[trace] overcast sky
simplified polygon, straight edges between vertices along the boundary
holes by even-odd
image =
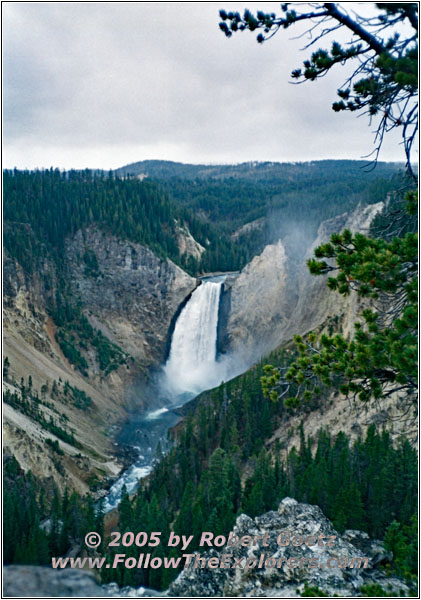
[[[310,52],[299,52],[306,41],[290,39],[297,31],[282,31],[269,42],[258,46],[254,34],[244,32],[227,39],[218,28],[220,7],[242,11],[246,7],[279,11],[278,2],[243,3],[221,0],[221,2],[44,3],[3,2],[3,85],[4,167],[114,168],[143,159],[163,159],[197,163],[234,163],[251,160],[298,161],[327,158],[360,158],[373,149],[373,134],[366,118],[332,111],[331,106],[345,73],[339,68],[321,81],[297,86],[289,83],[291,70],[299,66]],[[384,148],[380,158],[384,160],[404,160],[403,150],[395,136]]]

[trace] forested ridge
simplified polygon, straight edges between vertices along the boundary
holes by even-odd
[[[88,170],[63,172],[51,169],[47,171],[4,171],[4,217],[7,227],[5,233],[5,247],[22,265],[28,272],[32,272],[39,258],[50,253],[59,259],[63,257],[66,238],[75,234],[79,229],[93,225],[111,234],[150,247],[161,259],[168,257],[195,275],[203,267],[185,255],[180,255],[177,239],[177,226],[186,226],[196,240],[208,249],[205,268],[214,270],[235,269],[243,265],[245,258],[238,247],[228,239],[222,239],[210,224],[205,225],[196,219],[188,209],[174,205],[164,190],[155,183],[132,178],[120,178],[111,173],[97,172]],[[90,264],[87,257],[87,267],[96,267]]]
[[[268,217],[268,222],[261,243],[273,242],[275,237],[285,235],[291,222],[297,221],[297,211],[299,211],[301,226],[309,227],[314,238],[320,222],[338,214],[355,208],[359,202],[372,203],[384,200],[388,192],[396,187],[402,165],[394,163],[379,163],[375,171],[368,170],[365,161],[327,160],[304,163],[283,163],[263,162],[245,163],[238,165],[188,165],[166,161],[145,161],[117,169],[117,174],[134,175],[147,175],[147,179],[157,181],[165,189],[176,204],[193,208],[199,218],[206,222],[216,223],[226,234],[230,234],[243,225],[259,218]],[[252,250],[253,240],[248,244]]]
[[[33,271],[41,257],[52,255],[58,260],[62,258],[66,238],[75,234],[79,229],[93,225],[119,237],[148,246],[161,258],[168,257],[194,275],[204,272],[238,270],[266,245],[288,233],[291,222],[297,222],[315,237],[318,225],[324,220],[353,208],[360,202],[371,203],[382,201],[400,182],[400,165],[380,162],[375,173],[366,171],[362,161],[324,161],[297,164],[251,163],[235,166],[217,166],[185,165],[160,161],[146,161],[108,173],[88,170],[62,172],[57,169],[41,171],[6,170],[3,177],[4,191],[5,248],[29,273]],[[205,250],[200,259],[180,253],[177,241],[177,226],[185,226]],[[262,217],[266,219],[263,228],[233,241],[230,236],[241,226]],[[87,265],[95,275],[95,257],[86,256]],[[143,172],[144,165],[151,174],[145,180],[133,175]]]

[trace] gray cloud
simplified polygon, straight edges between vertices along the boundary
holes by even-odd
[[[372,149],[372,136],[366,120],[331,112],[331,103],[346,74],[340,70],[319,82],[300,86],[289,85],[289,74],[306,56],[299,52],[304,40],[292,40],[282,32],[268,43],[258,47],[253,35],[244,33],[227,40],[218,29],[218,10],[223,6],[242,11],[245,4],[226,1],[222,3],[145,2],[131,3],[4,3],[4,160],[6,166],[30,167],[43,166],[108,168],[147,158],[158,158],[196,162],[237,162],[245,160],[302,160],[322,158],[358,158]],[[403,154],[395,137],[383,151],[382,159],[403,160]],[[248,3],[249,8],[262,7],[277,11],[278,3]]]

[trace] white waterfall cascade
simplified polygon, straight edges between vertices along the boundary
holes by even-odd
[[[170,394],[174,396],[179,396],[186,393],[196,395],[202,391],[218,385],[224,378],[222,364],[216,361],[216,351],[218,316],[221,288],[225,277],[217,277],[202,283],[193,293],[190,299],[179,315],[173,333],[169,357],[164,368],[165,380],[165,386]]]
[[[150,473],[154,465],[155,451],[159,440],[165,443],[167,430],[179,421],[179,416],[171,409],[186,402],[204,390],[212,388],[244,371],[248,365],[241,363],[232,356],[225,355],[220,361],[216,361],[217,329],[221,288],[226,276],[218,276],[206,280],[196,289],[178,317],[172,337],[169,359],[163,369],[162,390],[169,401],[168,406],[156,409],[138,417],[133,424],[128,424],[127,429],[130,439],[135,439],[137,444],[132,446],[140,452],[136,462],[114,483],[105,499],[104,510],[107,512],[117,506],[121,499],[123,484],[130,494],[136,489],[138,482]]]

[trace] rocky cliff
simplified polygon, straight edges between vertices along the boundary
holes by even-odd
[[[113,441],[113,436],[131,409],[142,409],[151,399],[147,394],[148,369],[161,363],[165,356],[170,324],[180,305],[195,288],[198,282],[168,259],[161,259],[147,248],[89,228],[67,240],[64,270],[70,284],[71,294],[92,326],[120,348],[128,360],[107,374],[99,368],[97,356],[88,346],[84,354],[88,365],[87,376],[83,376],[65,357],[56,339],[56,325],[49,315],[47,295],[53,293],[59,274],[53,260],[43,259],[38,272],[30,274],[6,254],[4,264],[4,354],[10,363],[7,380],[10,394],[20,394],[23,385],[27,386],[26,393],[42,398],[37,419],[17,405],[5,404],[4,435],[5,453],[14,455],[25,470],[30,469],[44,480],[53,479],[63,490],[67,485],[84,493],[94,481],[116,475],[124,461]],[[74,435],[76,446],[72,446],[45,429],[42,422],[51,418],[62,423],[61,428]],[[88,253],[95,257],[96,271],[89,270],[83,258]],[[46,438],[59,443],[63,455],[58,455],[52,446],[46,445]]]
[[[293,235],[267,246],[261,255],[254,258],[236,278],[228,278],[224,286],[221,311],[224,319],[220,334],[220,351],[239,355],[250,364],[296,334],[303,334],[324,322],[328,316],[332,317],[347,313],[345,321],[351,326],[358,306],[358,298],[353,294],[347,299],[332,293],[326,288],[326,276],[315,277],[310,275],[305,261],[312,256],[314,248],[323,242],[327,241],[332,233],[348,228],[354,231],[367,231],[374,216],[382,210],[383,202],[364,207],[360,205],[351,213],[346,213],[324,222],[320,225],[316,240],[307,240],[308,248],[298,247]],[[300,244],[304,241],[301,235]]]
[[[323,222],[318,229],[317,238],[310,243],[300,256],[292,236],[275,244],[267,246],[262,254],[251,261],[238,277],[231,277],[226,280],[221,303],[221,319],[219,335],[220,349],[224,352],[238,354],[247,365],[255,361],[273,349],[289,342],[294,334],[304,334],[313,329],[324,330],[340,326],[345,335],[350,335],[363,305],[361,298],[352,292],[347,298],[328,289],[326,283],[327,276],[314,276],[309,273],[306,260],[314,255],[314,248],[330,239],[331,234],[347,228],[354,232],[368,233],[371,221],[383,209],[383,202],[368,206],[359,205],[355,211],[343,214]],[[417,438],[412,415],[407,412],[395,394],[378,403],[352,403],[338,392],[333,391],[321,399],[317,409],[286,415],[283,423],[267,442],[268,449],[277,441],[286,453],[294,446],[299,447],[299,428],[303,425],[305,435],[314,438],[322,427],[334,435],[344,430],[353,439],[363,435],[371,424],[381,427],[387,423],[388,430],[395,439],[403,434],[416,443]]]
[[[287,286],[288,282],[288,264],[286,252],[281,240],[275,244],[267,245],[261,255],[255,257],[242,271],[238,277],[229,277],[224,284],[221,311],[225,318],[225,322],[220,327],[220,345],[222,350],[233,354],[246,363],[250,364],[265,353],[276,347],[281,342],[280,333],[285,326],[290,312]]]
[[[408,595],[409,589],[406,583],[400,579],[386,576],[380,567],[390,562],[391,556],[380,541],[371,540],[365,532],[349,530],[340,536],[318,507],[297,502],[291,498],[285,498],[279,505],[278,511],[272,511],[252,519],[243,514],[237,518],[233,531],[238,540],[250,536],[248,543],[224,546],[201,553],[201,559],[214,559],[213,565],[219,565],[223,556],[229,557],[230,567],[194,566],[195,556],[166,591],[161,593],[143,588],[118,588],[115,584],[101,585],[88,572],[72,569],[58,570],[47,568],[23,566],[7,566],[4,571],[4,592],[6,597],[148,597],[154,596],[176,597],[259,597],[294,598],[302,595],[352,597],[367,596],[365,585],[377,585],[392,595]]]
[[[197,281],[168,259],[162,260],[146,247],[111,236],[93,228],[78,232],[66,245],[67,257],[71,270],[75,292],[80,297],[84,311],[93,326],[101,330],[111,341],[116,343],[144,367],[160,364],[164,360],[168,334],[172,318],[181,304],[197,285]],[[98,274],[94,277],[87,272],[80,255],[87,250],[94,253],[98,264]]]

